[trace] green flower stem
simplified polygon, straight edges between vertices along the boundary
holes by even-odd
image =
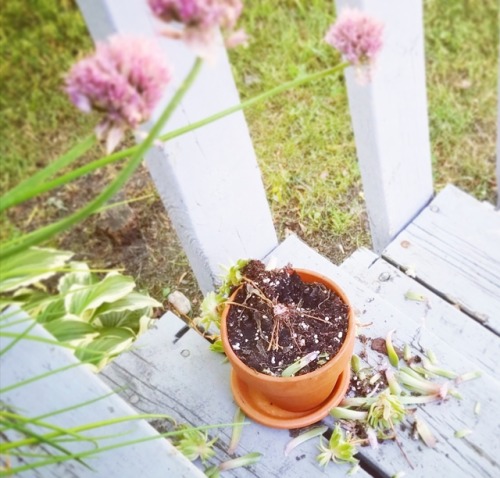
[[[67,461],[71,459],[79,459],[84,458],[114,449],[120,448],[145,442],[164,437],[164,438],[176,436],[185,432],[181,430],[178,430],[141,438],[118,443],[83,452],[75,453],[69,456],[52,456],[47,460],[25,465],[10,469],[5,472],[0,471],[0,476],[14,475],[21,472],[45,466],[56,463]],[[222,424],[218,425],[207,425],[199,427],[193,427],[192,430],[203,430],[233,426],[233,424]],[[142,416],[137,416],[133,418],[139,419]]]
[[[164,134],[158,137],[159,140],[165,142],[239,111],[293,88],[312,81],[321,79],[325,77],[339,72],[349,65],[349,63],[343,63],[334,67],[307,75],[301,76],[295,79],[280,85],[270,90],[201,120]],[[63,185],[71,181],[87,174],[108,164],[122,160],[135,153],[140,145],[135,146],[122,150],[89,163],[51,181],[37,186],[31,189],[19,200],[4,207],[8,207]]]
[[[135,151],[128,163],[115,179],[112,182],[98,197],[76,212],[69,216],[32,233],[22,236],[19,243],[4,248],[0,253],[0,259],[4,259],[26,248],[42,243],[57,234],[84,220],[102,206],[120,190],[139,165],[145,152],[147,151],[166,123],[195,79],[200,70],[202,63],[201,59],[197,58],[191,70],[178,90],[162,114],[159,120],[155,124],[146,138]]]
[[[43,337],[31,335],[23,335],[22,339],[28,340],[55,345],[74,351],[80,350],[82,346],[75,346],[68,344],[70,343],[61,342],[56,339],[51,339]],[[98,357],[106,354],[106,351],[96,350],[89,347],[86,347],[85,350],[87,353],[92,354]],[[7,332],[2,330],[0,333],[0,337],[3,337],[16,338],[23,334],[12,332]],[[82,363],[74,364],[74,366],[83,364]],[[1,389],[0,392],[1,392],[5,389]],[[62,371],[60,368],[58,371]],[[38,377],[42,378],[41,376]]]
[[[82,432],[130,421],[142,419],[151,419],[162,418],[171,419],[170,416],[163,414],[137,414],[139,415],[134,415],[109,419],[91,423],[67,429],[57,430],[40,436],[45,441],[43,442],[52,441],[60,436],[67,435],[73,436]],[[0,444],[0,452],[5,453],[6,451],[24,446],[34,445],[38,443],[39,437],[32,437],[18,440],[13,442],[9,442]]]
[[[73,363],[69,365],[56,369],[52,370],[28,379],[21,381],[16,382],[9,386],[0,389],[0,393],[3,394],[20,387],[24,386],[28,384],[48,377],[55,374],[60,373],[73,368],[83,365],[82,361],[77,363]],[[28,338],[26,335],[24,338]],[[4,335],[3,333],[0,335]]]
[[[199,128],[240,110],[242,110],[264,100],[305,83],[323,78],[332,74],[340,72],[350,65],[347,61],[331,68],[307,75],[301,76],[295,79],[280,85],[241,103],[201,120],[160,136],[158,140],[167,141],[195,129]]]
[[[127,158],[139,148],[140,144],[133,147],[118,151],[87,164],[50,181],[38,185],[25,192],[22,197],[14,198],[15,202],[11,200],[3,209],[12,206],[53,189],[61,186],[69,182],[87,174],[108,164]],[[10,192],[6,194],[12,194]]]
[[[31,330],[35,327],[36,323],[36,321],[35,321],[27,327],[22,333],[18,334],[13,339],[6,347],[1,350],[0,351],[0,357],[11,349],[22,339],[26,337]]]
[[[0,212],[32,197],[37,194],[37,187],[34,187],[35,184],[43,183],[49,177],[72,162],[77,159],[90,149],[95,143],[95,138],[93,135],[86,138],[80,143],[61,156],[49,165],[28,178],[17,185],[9,191],[0,197]]]
[[[97,442],[93,438],[69,431],[69,430],[46,422],[39,419],[27,417],[17,414],[9,412],[4,410],[5,411],[0,411],[0,420],[4,419],[9,422],[7,425],[10,426],[12,421],[18,421],[24,424],[30,424],[38,426],[43,428],[47,428],[62,435],[68,435],[80,441],[88,441],[92,443],[97,447]],[[41,436],[37,434],[36,437],[37,439]]]
[[[39,444],[45,444],[54,448],[62,452],[66,457],[71,458],[73,454],[68,450],[59,444],[57,442],[45,439],[45,437],[34,432],[25,426],[21,424],[14,422],[9,422],[9,428],[17,431],[20,433],[28,436],[32,439]],[[90,469],[90,467],[86,464],[79,458],[76,458],[76,460],[86,467]],[[0,477],[4,475],[0,473]]]

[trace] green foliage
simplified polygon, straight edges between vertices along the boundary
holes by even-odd
[[[218,438],[209,439],[208,434],[200,430],[192,429],[184,427],[179,428],[180,434],[175,441],[175,445],[189,460],[194,461],[199,458],[204,463],[215,455],[214,445]]]
[[[367,419],[368,424],[376,430],[382,431],[389,430],[394,430],[394,426],[400,423],[405,416],[406,410],[404,406],[396,395],[391,394],[389,389],[387,389],[379,394],[375,402],[370,407]]]
[[[317,457],[317,460],[321,466],[325,467],[332,461],[335,463],[353,463],[357,465],[358,461],[354,456],[357,452],[356,446],[352,443],[350,434],[346,435],[337,423],[328,442],[321,438],[319,448],[320,452]]]
[[[76,348],[75,354],[81,361],[89,363],[100,369],[120,353],[128,348],[148,327],[152,308],[162,305],[147,295],[136,292],[134,280],[115,271],[110,272],[102,279],[92,272],[84,262],[73,262],[66,264],[73,254],[50,249],[31,248],[15,255],[5,261],[0,282],[0,290],[11,292],[16,288],[15,294],[4,298],[3,303],[15,303],[20,306],[47,329],[60,343],[67,343]],[[39,288],[29,290],[25,287],[58,273],[64,266],[70,270],[59,277],[56,295]]]
[[[248,259],[239,259],[237,262],[228,268],[226,273],[222,278],[221,284],[216,292],[210,292],[206,294],[201,304],[199,322],[207,331],[212,325],[220,330],[220,318],[226,302],[232,292],[243,280],[242,270],[245,268],[249,261]],[[216,345],[212,350],[218,351]]]

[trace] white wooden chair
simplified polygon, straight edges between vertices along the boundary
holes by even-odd
[[[427,422],[439,441],[436,447],[423,450],[418,442],[406,438],[403,445],[412,470],[396,445],[386,444],[377,450],[366,448],[359,453],[362,469],[357,476],[390,476],[405,469],[409,476],[498,476],[500,451],[499,435],[500,377],[496,367],[500,349],[500,214],[450,185],[433,200],[423,46],[422,3],[418,0],[337,0],[337,7],[352,6],[371,11],[386,24],[385,46],[374,81],[361,89],[353,80],[352,72],[347,72],[348,93],[375,253],[361,249],[338,268],[292,235],[279,246],[243,113],[238,113],[176,139],[149,152],[146,162],[204,293],[212,289],[221,264],[243,257],[261,258],[272,255],[282,264],[289,262],[298,267],[313,268],[333,278],[350,295],[360,322],[372,324],[366,333],[373,337],[385,336],[389,330],[396,329],[396,342],[410,344],[418,352],[431,347],[448,367],[463,372],[481,369],[484,377],[463,387],[464,400],[419,408],[417,412]],[[170,312],[159,321],[157,330],[142,337],[134,351],[121,356],[100,375],[112,387],[126,387],[121,395],[139,411],[172,414],[179,420],[194,425],[231,422],[235,408],[229,388],[229,367],[209,350],[204,340]],[[260,450],[265,456],[257,466],[226,473],[228,477],[343,476],[348,468],[331,466],[325,472],[315,464],[316,446],[310,441],[285,458],[283,448],[290,438],[286,431],[271,430],[254,423],[245,427],[237,455]],[[239,101],[225,52],[221,49],[216,67],[206,68],[168,126],[168,130],[201,119]],[[116,32],[154,36],[157,30],[144,2],[137,0],[77,0],[92,35],[96,41]],[[184,46],[163,39],[162,44],[181,78],[194,59]],[[221,429],[217,461],[226,459],[231,430]],[[409,289],[426,297],[422,302],[407,300],[404,296]],[[454,431],[470,427],[474,433],[463,439],[454,438]],[[163,476],[151,454],[150,477]],[[480,417],[473,413],[476,402],[483,404]],[[470,229],[463,226],[462,215],[469,217]]]

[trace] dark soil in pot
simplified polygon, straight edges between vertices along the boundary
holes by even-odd
[[[347,333],[349,308],[337,294],[319,283],[304,283],[296,272],[289,266],[280,269],[266,270],[262,262],[253,260],[243,269],[244,282],[237,294],[227,317],[227,327],[229,342],[236,355],[248,366],[260,372],[280,377],[284,369],[301,358],[312,352],[319,352],[318,357],[297,373],[299,375],[311,372],[326,363],[338,353],[345,339]]]

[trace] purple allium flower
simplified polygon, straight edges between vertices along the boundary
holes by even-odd
[[[163,55],[155,43],[143,38],[120,36],[112,36],[107,43],[98,43],[95,53],[83,59],[74,65],[65,78],[66,90],[73,104],[83,112],[97,111],[105,117],[95,130],[99,139],[106,138],[108,152],[112,151],[120,141],[126,128],[134,128],[149,118],[162,95],[164,88],[171,79],[171,72]]]
[[[241,0],[147,0],[154,15],[166,23],[176,22],[182,24],[181,29],[173,28],[166,29],[165,34],[173,38],[182,39],[204,56],[207,51],[209,52],[216,38],[216,32],[219,27],[227,33],[229,47],[243,43],[246,39],[241,31],[234,32],[238,20],[241,14],[243,6]]]
[[[325,41],[335,48],[339,50],[345,60],[357,67],[367,67],[368,71],[373,67],[376,57],[381,49],[383,44],[382,40],[383,24],[366,13],[353,9],[344,9],[335,23],[331,26],[325,37]]]

